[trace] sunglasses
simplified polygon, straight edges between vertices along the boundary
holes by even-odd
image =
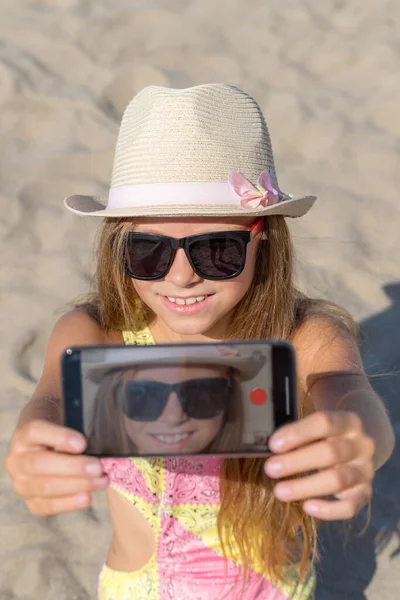
[[[182,247],[194,272],[203,279],[212,280],[223,280],[237,277],[243,270],[245,265],[247,244],[264,230],[264,218],[260,218],[249,230],[239,231],[224,231],[212,232],[181,238],[175,238],[162,235],[137,232],[130,232],[126,234],[126,245],[125,266],[127,274],[133,278],[141,280],[153,280],[162,279],[169,271],[176,251]]]
[[[153,421],[158,420],[165,408],[172,393],[176,394],[183,411],[189,418],[198,419],[209,419],[218,415],[227,408],[231,389],[231,382],[229,378],[217,377],[219,378],[205,378],[188,380],[174,384],[170,384],[154,381],[132,380],[120,383],[117,389],[117,397],[121,404],[123,413],[128,419],[138,421]]]

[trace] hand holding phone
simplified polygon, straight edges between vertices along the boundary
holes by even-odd
[[[288,343],[280,342],[257,341],[214,344],[139,346],[102,346],[67,349],[62,362],[65,424],[84,433],[88,439],[88,453],[99,456],[148,456],[214,454],[233,456],[269,454],[268,440],[275,428],[296,418],[294,351]]]
[[[108,480],[103,475],[102,465],[99,460],[88,456],[79,456],[84,450],[86,446],[85,438],[72,430],[44,420],[33,420],[20,427],[14,432],[9,453],[4,464],[13,482],[14,491],[23,499],[31,513],[38,516],[47,516],[77,510],[89,505],[91,501],[91,492],[106,487]]]

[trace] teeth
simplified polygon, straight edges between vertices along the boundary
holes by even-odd
[[[187,305],[191,305],[197,302],[202,302],[206,297],[205,295],[201,295],[203,296],[191,297],[186,299],[180,298],[171,297],[167,297],[170,302],[175,303],[182,306]]]
[[[177,443],[187,438],[191,434],[187,433],[183,433],[185,434],[169,435],[153,435],[155,438],[165,443],[171,443],[169,444]]]

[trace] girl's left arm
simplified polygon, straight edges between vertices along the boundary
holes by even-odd
[[[316,517],[328,520],[352,518],[368,501],[371,495],[374,472],[388,460],[394,448],[394,433],[384,405],[371,386],[362,366],[362,362],[356,341],[345,328],[322,319],[316,319],[303,325],[293,340],[297,356],[298,388],[300,404],[308,415],[298,421],[281,428],[271,437],[270,446],[276,455],[266,462],[266,473],[271,477],[287,479],[275,485],[275,494],[283,501],[304,500],[304,510]],[[324,500],[324,496],[335,496],[336,502]]]

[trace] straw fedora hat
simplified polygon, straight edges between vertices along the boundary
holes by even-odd
[[[217,346],[205,344],[199,345],[193,345],[181,347],[177,345],[173,347],[166,348],[161,345],[151,346],[129,347],[129,353],[127,347],[107,349],[104,358],[104,362],[90,368],[86,373],[86,377],[96,383],[100,382],[103,376],[116,370],[130,368],[168,366],[174,365],[181,366],[193,365],[197,366],[204,365],[219,365],[234,369],[242,381],[253,379],[260,371],[267,360],[267,356],[258,349],[255,351],[252,347],[245,344],[241,347],[232,348],[232,346],[222,344]]]
[[[64,200],[66,207],[77,214],[98,217],[129,217],[142,216],[165,217],[201,217],[282,215],[289,217],[300,217],[308,211],[316,200],[315,196],[292,197],[279,189],[268,129],[260,108],[254,99],[236,87],[223,84],[207,84],[185,89],[173,89],[155,86],[146,87],[131,100],[124,113],[116,145],[110,190],[107,198],[73,194]]]

